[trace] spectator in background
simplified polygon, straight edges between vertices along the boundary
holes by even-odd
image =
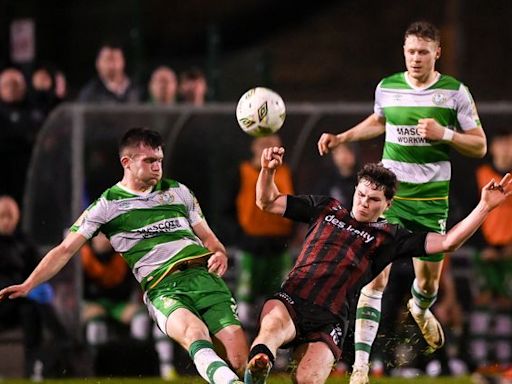
[[[181,73],[179,80],[179,88],[180,100],[185,103],[191,104],[195,106],[201,106],[205,104],[208,87],[206,77],[202,71],[198,68],[194,67]]]
[[[109,333],[113,328],[108,326],[112,322],[130,327],[130,335],[137,340],[145,340],[150,337],[151,329],[151,322],[143,305],[136,282],[127,265],[120,254],[114,251],[108,239],[100,233],[82,247],[80,252],[83,272],[83,288],[85,304],[83,311],[83,318],[86,328],[86,340],[95,355],[99,347],[109,341]],[[175,378],[175,370],[172,364],[173,354],[173,346],[165,335],[155,326],[153,333],[155,340],[155,348],[159,356],[161,378],[170,379]]]
[[[500,363],[504,365],[512,363],[512,234],[512,197],[508,197],[504,203],[490,214],[481,227],[481,231],[485,244],[476,257],[476,267],[480,291],[475,301],[475,307],[471,315],[470,325],[471,341],[471,351],[475,362],[482,367],[488,364]],[[493,137],[490,144],[491,163],[481,165],[476,171],[477,184],[480,188],[492,179],[498,179],[506,173],[506,169],[512,169],[512,131],[504,130],[496,133]]]
[[[148,101],[153,104],[158,105],[170,105],[175,104],[177,95],[178,85],[176,74],[172,69],[166,66],[160,66],[152,72],[148,86],[148,95],[149,93]]]
[[[238,177],[238,191],[235,199],[237,220],[239,227],[239,231],[236,244],[240,250],[240,269],[237,285],[238,312],[240,319],[246,328],[255,327],[255,322],[261,301],[278,288],[283,278],[291,266],[291,256],[287,249],[287,243],[291,236],[293,227],[293,223],[289,220],[264,212],[256,206],[256,184],[261,167],[261,155],[263,150],[268,147],[281,147],[281,139],[277,134],[263,137],[254,138],[251,144],[252,159],[240,163]],[[293,193],[293,187],[291,171],[285,163],[276,173],[276,182],[283,193]]]
[[[335,167],[334,172],[323,178],[320,182],[319,194],[328,195],[339,200],[344,206],[351,206],[355,187],[357,183],[357,160],[355,148],[353,143],[343,143],[336,147],[331,154],[333,163]]]
[[[38,262],[39,258],[34,246],[28,240],[25,236],[17,231],[20,215],[19,207],[13,198],[5,195],[0,197],[0,289],[13,284],[19,284],[27,277]],[[43,338],[43,332],[42,317],[37,302],[29,298],[18,300],[0,301],[0,331],[21,325],[23,332],[23,340],[25,363],[24,373],[26,377],[40,378],[42,366],[41,350]]]
[[[30,86],[29,99],[32,115],[39,125],[42,126],[46,118],[53,108],[55,108],[60,101],[55,92],[55,79],[53,70],[46,66],[40,66],[32,73]]]
[[[68,91],[67,86],[67,82],[65,74],[61,71],[57,70],[54,75],[55,90],[55,94],[58,101],[60,102],[64,101],[67,97],[67,93]]]
[[[33,119],[27,101],[27,85],[22,73],[18,69],[8,68],[0,73],[0,161],[3,166],[3,178],[0,184],[0,194],[7,194],[11,196],[21,205],[23,197],[26,174],[34,141],[39,127]]]
[[[78,101],[90,103],[132,103],[140,101],[139,91],[130,79],[125,72],[125,58],[122,48],[118,45],[111,43],[105,43],[99,49],[96,60],[96,67],[97,75],[86,84],[79,93]]]

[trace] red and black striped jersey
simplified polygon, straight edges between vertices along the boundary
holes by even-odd
[[[297,196],[288,195],[286,209],[284,216],[293,220],[308,223],[309,227],[300,254],[282,286],[283,290],[314,304],[324,307],[334,314],[345,318],[347,311],[348,299],[374,278],[392,261],[402,257],[425,256],[425,246],[426,232],[414,233],[384,220],[369,223],[359,222],[353,218],[348,210],[335,199],[325,196],[315,196],[311,195]]]

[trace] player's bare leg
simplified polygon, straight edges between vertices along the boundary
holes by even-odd
[[[325,383],[330,373],[335,362],[335,358],[332,352],[326,344],[322,342],[316,342],[312,343],[304,344],[294,350],[293,356],[294,360],[298,362],[297,368],[293,373],[293,382],[299,384],[305,383],[310,384],[318,384]]]
[[[243,329],[239,326],[235,325],[230,325],[215,334],[215,337],[221,345],[224,352],[220,355],[226,359],[239,376],[243,377],[244,372],[249,350],[246,336]]]
[[[251,347],[248,359],[249,359],[245,373],[244,380],[246,384],[264,384],[274,363],[276,353],[278,348],[282,345],[292,340],[296,334],[295,327],[286,307],[283,303],[278,300],[270,300],[265,303],[261,313],[261,317],[260,330]]]

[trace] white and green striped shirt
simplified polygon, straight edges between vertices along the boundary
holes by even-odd
[[[197,258],[212,253],[203,244],[191,228],[204,219],[201,209],[192,192],[184,185],[174,180],[164,179],[156,185],[151,193],[144,195],[137,195],[127,190],[118,184],[106,190],[95,202],[91,204],[72,227],[71,231],[79,233],[88,239],[100,231],[108,237],[115,251],[120,252],[132,270],[135,277],[143,287],[151,280],[164,274],[179,261]]]
[[[481,126],[477,111],[473,99],[466,86],[454,78],[446,75],[439,75],[435,82],[426,88],[420,89],[411,85],[405,73],[401,72],[383,79],[376,88],[374,113],[386,119],[386,135],[382,161],[385,166],[395,172],[400,183],[396,199],[427,200],[447,199],[449,192],[449,184],[451,176],[451,167],[449,159],[450,146],[446,143],[430,141],[419,136],[416,127],[420,118],[432,118],[448,129],[463,131]]]

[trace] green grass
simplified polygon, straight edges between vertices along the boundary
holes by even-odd
[[[182,376],[176,380],[169,382],[164,381],[157,378],[82,378],[51,380],[46,380],[42,383],[49,384],[140,384],[162,384],[166,383],[187,384],[203,384],[206,382],[197,376]],[[451,377],[432,378],[424,376],[420,376],[413,379],[395,378],[378,378],[371,379],[371,384],[470,384],[471,380],[468,376],[455,378]],[[268,384],[287,384],[291,383],[291,378],[287,375],[274,375],[268,380]],[[27,380],[11,379],[0,380],[1,384],[33,384],[33,382]],[[348,384],[348,376],[340,378],[329,378],[327,384]]]

